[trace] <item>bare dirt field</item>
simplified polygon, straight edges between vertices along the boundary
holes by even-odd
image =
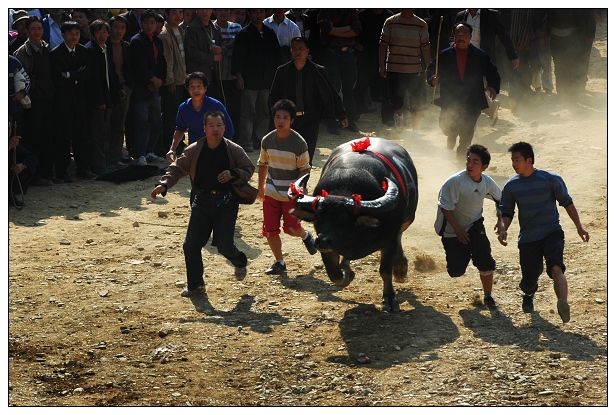
[[[309,187],[313,190],[331,148],[367,134],[397,141],[410,152],[419,173],[419,203],[416,220],[404,234],[403,245],[410,264],[407,282],[395,285],[402,311],[393,315],[380,311],[382,282],[378,273],[379,253],[351,263],[357,275],[349,287],[339,291],[328,279],[319,255],[308,256],[298,239],[282,236],[288,267],[287,276],[268,276],[263,273],[273,261],[266,239],[261,236],[261,203],[241,207],[236,230],[236,243],[250,258],[247,278],[239,283],[233,277],[233,268],[208,244],[204,249],[207,302],[193,302],[179,296],[186,280],[182,244],[189,216],[189,179],[184,179],[163,198],[152,201],[149,194],[158,178],[120,184],[98,181],[83,181],[46,188],[30,188],[24,210],[8,209],[8,265],[6,319],[8,323],[8,406],[581,406],[606,406],[608,402],[607,371],[607,23],[601,22],[593,49],[586,95],[577,103],[564,102],[556,95],[540,93],[521,102],[515,115],[507,107],[506,90],[501,95],[500,121],[491,127],[486,116],[480,116],[474,141],[488,146],[494,158],[487,172],[501,187],[513,173],[507,148],[516,141],[526,140],[535,146],[536,166],[562,175],[591,239],[583,244],[563,208],[559,210],[566,237],[565,253],[572,321],[564,325],[555,310],[557,302],[547,275],[541,276],[533,314],[522,313],[518,253],[514,239],[519,226],[514,220],[509,247],[502,247],[491,233],[493,254],[497,262],[494,295],[501,309],[492,313],[482,305],[481,285],[476,268],[455,281],[446,274],[442,244],[433,229],[439,187],[450,175],[462,169],[438,127],[438,107],[425,111],[421,138],[411,138],[410,130],[394,130],[381,124],[376,113],[364,114],[358,123],[362,134],[346,132],[335,137],[322,130]],[[491,228],[495,208],[485,203],[486,228]],[[369,357],[369,364],[358,363],[359,357]],[[249,153],[255,164],[258,153]]]

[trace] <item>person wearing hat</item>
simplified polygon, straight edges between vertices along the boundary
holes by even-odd
[[[25,22],[29,17],[28,13],[24,10],[18,10],[13,13],[13,22],[11,28],[17,32],[17,36],[9,42],[9,54],[13,55],[17,49],[24,44],[28,37],[25,26]]]

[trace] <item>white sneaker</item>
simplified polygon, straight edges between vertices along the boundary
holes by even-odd
[[[145,158],[147,162],[158,162],[166,160],[162,158],[153,153],[149,153],[147,154],[146,154]]]
[[[143,166],[147,166],[147,164],[148,164],[145,156],[140,156],[135,162],[136,165]]]

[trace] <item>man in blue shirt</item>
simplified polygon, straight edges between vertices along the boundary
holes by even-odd
[[[176,151],[178,147],[183,140],[185,131],[188,131],[189,144],[194,143],[203,136],[204,115],[212,111],[219,111],[223,113],[225,117],[225,134],[231,138],[234,133],[233,123],[230,118],[224,105],[219,101],[206,95],[207,89],[209,84],[209,80],[203,72],[193,72],[186,77],[185,86],[191,97],[181,104],[178,109],[176,120],[176,129],[174,133],[172,143],[166,157],[169,162],[175,161],[177,155]]]
[[[589,234],[582,226],[577,211],[561,177],[553,173],[534,168],[534,154],[531,144],[520,142],[511,146],[508,150],[511,154],[512,165],[517,174],[510,179],[504,186],[500,203],[503,224],[498,238],[501,245],[507,245],[507,230],[513,219],[516,203],[519,211],[518,218],[520,225],[518,241],[522,279],[518,287],[524,292],[522,308],[525,313],[534,312],[533,297],[538,288],[538,279],[543,270],[543,259],[545,259],[548,276],[552,279],[557,299],[557,310],[564,323],[570,321],[570,308],[567,301],[568,285],[564,273],[566,268],[563,261],[564,241],[564,233],[560,224],[556,202],[563,206],[574,223],[580,236],[584,242],[588,242]]]

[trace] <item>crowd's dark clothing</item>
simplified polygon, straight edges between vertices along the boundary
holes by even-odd
[[[556,79],[556,85],[557,93],[571,99],[575,99],[584,92],[587,78],[592,41],[595,37],[596,27],[592,9],[548,9],[546,30],[549,35],[551,51],[554,63],[554,72]]]
[[[309,44],[310,54],[312,61],[319,64],[323,65],[323,55],[324,47],[321,42],[320,29],[318,23],[318,16],[321,9],[307,9],[305,12],[308,17],[307,25],[305,25],[305,29],[310,29],[310,34],[308,37]]]
[[[231,74],[235,75],[240,72],[244,81],[244,88],[248,90],[256,90],[269,89],[272,83],[276,69],[282,62],[282,58],[280,50],[280,46],[275,32],[263,24],[261,28],[262,36],[254,24],[249,24],[236,34],[234,50],[232,57]]]
[[[428,26],[430,41],[431,58],[434,59],[436,56],[438,42],[438,51],[448,48],[451,44],[453,35],[453,31],[456,20],[456,16],[461,9],[449,9],[429,9],[429,21]],[[440,26],[440,44],[439,41],[439,24]],[[443,19],[442,25],[440,22],[441,15]]]
[[[9,161],[8,165],[11,167],[15,164],[22,164],[27,167],[18,174],[21,185],[21,191],[16,181],[11,189],[11,181],[13,181],[14,172],[9,172],[9,200],[11,197],[10,193],[11,191],[15,194],[19,194],[23,189],[23,193],[26,194],[29,187],[29,185],[36,173],[38,164],[38,160],[35,154],[31,153],[21,142],[17,147],[9,151]]]
[[[359,13],[357,9],[321,9],[318,15],[318,23],[321,35],[321,42],[324,46],[341,48],[354,46],[356,42],[354,37],[343,37],[331,36],[330,33],[333,27],[339,27],[350,26],[357,36],[361,33],[362,27],[359,18]]]
[[[8,51],[9,55],[13,55],[26,41],[29,38],[26,36],[21,36],[17,35],[9,44],[9,48]]]
[[[363,112],[366,106],[366,90],[370,90],[370,98],[374,101],[381,101],[383,96],[386,95],[387,81],[382,79],[379,74],[379,42],[384,22],[389,17],[394,13],[387,9],[382,9],[381,14],[376,14],[373,9],[363,9],[358,12],[362,30],[357,37],[357,43],[362,45],[362,50],[357,52],[357,81],[354,90],[356,109],[357,114]],[[386,101],[383,106],[388,107]]]
[[[108,47],[105,51],[99,45],[90,40],[85,46],[89,54],[89,62],[91,71],[91,75],[87,83],[86,81],[88,102],[92,106],[105,105],[110,109],[119,97],[117,93],[121,86],[115,67],[112,50]],[[105,54],[107,58],[105,61]]]
[[[187,74],[198,71],[203,72],[211,83],[208,89],[219,89],[220,87],[217,62],[214,61],[214,55],[210,53],[213,40],[217,46],[222,45],[222,38],[219,30],[215,26],[212,20],[206,27],[200,19],[196,18],[187,26],[184,44],[186,67]],[[215,84],[217,88],[212,88]]]
[[[134,11],[130,10],[129,12],[123,13],[119,15],[127,19],[128,20],[128,24],[126,28],[126,32],[123,38],[124,41],[130,42],[133,36],[139,33],[141,29],[140,21],[140,17]]]
[[[50,51],[51,76],[56,90],[54,97],[54,112],[55,126],[53,134],[53,140],[55,152],[55,164],[56,176],[60,178],[65,175],[70,164],[71,144],[78,175],[89,172],[86,152],[87,114],[87,99],[86,82],[90,76],[90,70],[87,51],[84,46],[76,44],[74,52],[70,52],[64,42]],[[70,72],[70,77],[66,78],[62,76],[63,72]]]
[[[357,80],[357,61],[355,45],[355,37],[339,37],[330,35],[332,28],[350,26],[356,35],[359,35],[362,29],[358,9],[321,9],[317,19],[321,34],[321,42],[326,48],[324,52],[324,65],[336,90],[342,93],[344,108],[351,123],[357,118],[355,107],[354,88]],[[338,122],[328,122],[329,130],[338,128]]]
[[[133,98],[138,100],[141,97],[148,97],[151,91],[147,90],[150,83],[150,78],[155,77],[161,79],[164,83],[166,75],[166,62],[163,51],[162,41],[155,36],[151,40],[144,34],[140,32],[131,38],[130,43],[130,53],[131,57],[130,61],[133,79]],[[157,54],[155,58],[154,46],[157,50]]]
[[[302,114],[296,117],[292,127],[296,131],[302,136],[307,143],[311,165],[316,146],[319,130],[319,123],[322,118],[336,120],[341,120],[346,118],[345,110],[342,101],[328,75],[324,67],[307,60],[302,70],[298,71],[293,61],[280,66],[277,70],[270,92],[268,105],[270,109],[279,100],[285,98],[290,100],[296,104],[297,108]],[[301,82],[301,100],[298,96],[298,81]],[[270,131],[274,129],[273,121],[270,121]]]
[[[480,9],[480,23],[481,37],[480,48],[485,51],[493,62],[496,62],[496,38],[498,38],[506,50],[507,56],[510,61],[518,58],[515,48],[512,42],[507,29],[503,23],[497,10],[491,9]],[[465,22],[469,13],[467,10],[461,10],[456,16],[456,23]]]

